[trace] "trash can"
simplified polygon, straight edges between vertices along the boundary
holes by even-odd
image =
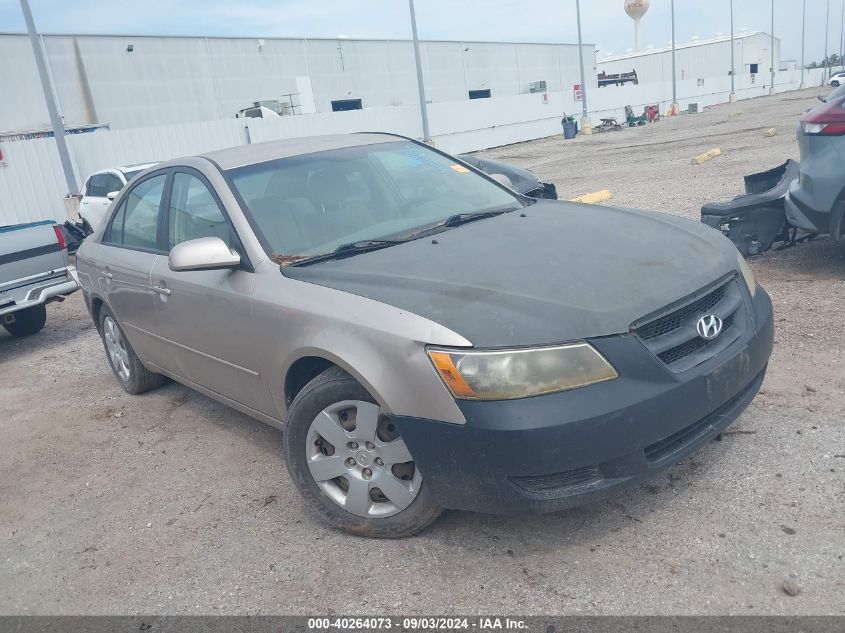
[[[563,134],[565,139],[571,139],[575,137],[577,133],[577,124],[573,122],[565,121],[562,124],[563,130]]]

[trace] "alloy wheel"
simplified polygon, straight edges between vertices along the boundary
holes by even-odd
[[[103,335],[105,343],[111,363],[120,380],[125,382],[129,381],[131,374],[129,356],[128,351],[121,332],[115,321],[110,316],[106,316],[103,322]]]

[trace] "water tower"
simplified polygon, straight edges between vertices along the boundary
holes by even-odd
[[[648,9],[650,4],[649,0],[625,0],[624,5],[625,12],[634,20],[635,28],[635,45],[634,50],[639,52],[640,44],[640,23],[641,19]]]

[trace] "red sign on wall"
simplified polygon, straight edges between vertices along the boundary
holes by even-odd
[[[575,101],[583,101],[583,90],[581,84],[574,84],[573,86],[574,96]]]

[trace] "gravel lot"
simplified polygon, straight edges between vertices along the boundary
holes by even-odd
[[[305,508],[284,471],[280,433],[174,383],[141,397],[126,396],[116,385],[80,294],[50,308],[47,329],[36,337],[18,341],[0,332],[0,613],[85,614],[449,613],[668,614],[845,614],[845,370],[844,363],[845,244],[819,240],[787,251],[771,252],[752,260],[753,270],[774,299],[777,321],[776,348],[762,393],[725,436],[659,478],[604,503],[550,515],[505,518],[450,511],[423,535],[395,543],[352,538],[326,528]],[[526,166],[555,183],[564,199],[606,187],[615,194],[611,204],[652,208],[697,219],[701,203],[739,194],[742,175],[798,157],[793,130],[797,116],[815,102],[813,90],[738,103],[636,129],[567,141],[557,137],[488,151],[484,154]],[[717,146],[724,155],[698,167],[689,158]],[[781,587],[790,578],[802,588],[792,597]],[[776,125],[777,136],[764,138],[762,130]]]

